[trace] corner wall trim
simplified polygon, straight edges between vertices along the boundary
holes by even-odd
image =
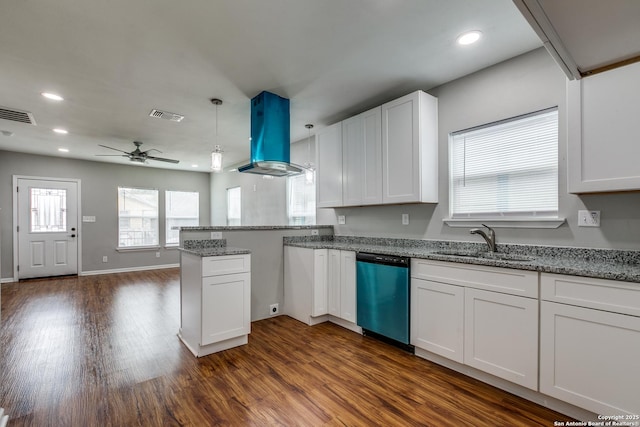
[[[84,271],[79,274],[79,276],[89,276],[94,275],[109,274],[129,272],[143,271],[161,269],[176,268],[181,266],[177,262],[176,264],[172,264],[156,265],[136,267],[124,268],[112,269],[102,270]]]

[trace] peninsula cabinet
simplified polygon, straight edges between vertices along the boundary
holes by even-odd
[[[411,272],[411,344],[417,347],[534,390],[538,389],[538,272],[475,265],[412,259]]]
[[[251,312],[250,308],[251,292],[250,254],[214,256],[205,257],[183,252],[181,256],[181,324],[179,338],[195,356],[199,357],[241,345],[247,344],[250,331]]]
[[[640,71],[640,63],[635,63],[567,83],[568,117],[568,189],[570,193],[610,192],[640,190],[640,169],[637,162],[640,157],[640,146],[637,142],[637,121],[640,114],[640,86],[637,82]]]
[[[382,105],[382,156],[383,204],[412,203],[436,203],[438,199],[438,122],[437,99],[422,91],[417,91]]]
[[[346,120],[342,122],[343,176],[343,206],[353,206],[377,204],[382,204],[382,172],[381,123],[381,107],[377,107]]]
[[[326,316],[328,312],[328,291],[327,287],[328,279],[328,257],[329,251],[325,249],[312,249],[284,246],[284,313],[291,317],[307,324],[312,325],[326,321]]]
[[[640,415],[640,400],[638,392],[638,383],[640,368],[640,284],[541,273],[540,392],[596,413],[606,415]]]
[[[340,122],[319,130],[316,134],[316,164],[317,168],[316,172],[317,194],[316,206],[319,208],[328,207],[339,207],[343,205],[342,180],[343,159],[342,136],[342,122]]]

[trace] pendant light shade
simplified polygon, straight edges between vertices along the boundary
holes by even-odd
[[[222,169],[223,151],[220,145],[217,144],[218,140],[218,106],[222,104],[222,100],[215,98],[211,99],[211,101],[215,106],[216,117],[215,126],[215,143],[213,151],[211,153],[211,172],[222,172],[223,168]]]
[[[315,173],[315,169],[311,160],[310,151],[310,147],[311,129],[315,126],[312,124],[306,124],[305,126],[308,130],[308,156],[307,161],[304,166],[305,166],[305,179],[306,183],[310,184],[314,184]]]

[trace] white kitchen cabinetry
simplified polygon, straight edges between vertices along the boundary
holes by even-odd
[[[637,82],[640,71],[640,63],[635,63],[577,80],[568,82],[568,161],[569,193],[580,193],[640,190],[640,169],[637,162],[640,157],[640,146],[637,142],[637,121],[640,114],[640,86]]]
[[[436,203],[438,199],[438,152],[437,127],[438,119],[436,98],[422,91],[418,91],[382,105],[382,154],[383,204],[402,203]]]
[[[464,334],[464,287],[456,286],[423,279],[411,278],[411,343],[415,346],[429,351],[460,363],[464,362],[463,346]]]
[[[640,287],[636,284],[596,279],[541,273],[540,387],[541,392],[599,414],[609,415],[640,414],[640,400],[638,396],[638,373],[640,369]]]
[[[333,250],[329,250],[328,279],[329,313],[333,316],[340,318],[352,323],[356,323],[356,265],[355,252],[351,251]]]
[[[342,122],[342,131],[343,169],[342,173],[343,183],[343,206],[351,206],[378,204],[382,204],[382,172],[381,123],[381,107],[377,107],[346,120]]]
[[[312,325],[325,321],[328,313],[328,291],[327,287],[328,265],[328,249],[312,249],[284,246],[284,313],[302,322]]]
[[[531,389],[538,390],[538,273],[530,271],[413,259],[411,269],[412,280],[411,342],[414,346],[475,368]]]
[[[340,122],[319,130],[316,134],[316,162],[317,168],[316,172],[317,196],[316,205],[318,208],[329,207],[338,207],[343,205],[342,182],[343,155],[342,142],[342,123]]]
[[[251,276],[250,271],[250,254],[203,257],[183,252],[181,256],[181,325],[179,337],[194,355],[199,357],[241,345],[247,344],[250,331]]]

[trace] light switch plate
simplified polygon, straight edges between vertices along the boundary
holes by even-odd
[[[342,225],[346,224],[346,219],[344,215],[339,215],[338,218],[338,224]]]
[[[600,211],[596,211],[578,210],[578,227],[600,227]]]
[[[222,232],[211,232],[211,239],[222,239]]]
[[[409,223],[409,214],[402,214],[402,224],[404,225],[408,225]]]
[[[82,216],[82,222],[88,223],[91,222],[96,222],[96,217],[94,216]]]

